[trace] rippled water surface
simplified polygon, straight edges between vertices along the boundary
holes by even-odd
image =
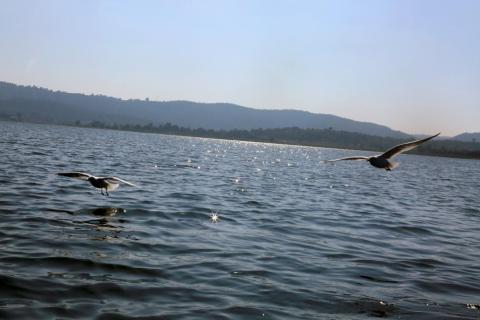
[[[374,317],[401,319],[479,319],[480,310],[480,162],[474,161],[405,155],[399,156],[400,167],[390,173],[361,162],[325,164],[322,160],[366,152],[181,137],[114,131],[0,122],[0,318],[71,318],[102,319],[140,317],[166,319],[360,319]],[[56,171],[89,171],[95,175],[115,175],[138,184],[137,189],[123,185],[107,198],[86,182],[57,176]],[[213,212],[218,212],[219,220],[216,224],[209,219]]]

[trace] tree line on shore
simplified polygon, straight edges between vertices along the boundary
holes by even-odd
[[[294,127],[266,129],[232,130],[218,130],[198,128],[193,129],[169,123],[155,125],[151,123],[145,125],[135,124],[113,124],[97,121],[86,123],[76,122],[68,125],[83,127],[164,134],[186,136],[262,142],[288,144],[334,148],[379,151],[384,151],[397,144],[405,142],[412,139],[401,139],[368,135],[344,131],[339,131],[331,129],[305,129]],[[434,140],[415,149],[410,153],[427,155],[476,159],[480,159],[480,142],[466,142],[451,140]]]

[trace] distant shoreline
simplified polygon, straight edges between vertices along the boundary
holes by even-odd
[[[266,129],[234,130],[192,129],[182,127],[168,123],[154,126],[153,124],[142,125],[120,124],[107,124],[102,122],[78,123],[53,123],[18,121],[7,119],[0,119],[4,121],[13,122],[58,125],[73,127],[101,129],[136,132],[207,138],[253,142],[296,145],[303,146],[354,150],[377,152],[386,150],[395,145],[410,140],[385,137],[373,136],[357,133],[327,129],[304,129],[292,127],[288,128]],[[480,160],[480,143],[448,140],[434,140],[408,153],[420,155]]]

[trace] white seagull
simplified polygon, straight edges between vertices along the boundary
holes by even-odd
[[[376,156],[366,157],[362,156],[350,157],[343,158],[331,160],[327,160],[327,162],[331,162],[347,160],[367,160],[372,166],[390,171],[398,165],[395,162],[389,161],[389,159],[400,153],[408,151],[413,149],[419,145],[425,142],[438,136],[440,133],[434,135],[426,138],[404,143],[399,145],[395,146],[382,154]]]
[[[97,188],[100,188],[102,195],[104,195],[103,191],[105,188],[105,193],[108,197],[109,195],[108,191],[113,191],[118,188],[120,183],[123,183],[129,186],[137,187],[135,186],[137,185],[116,177],[96,177],[87,173],[81,172],[66,172],[62,173],[57,173],[57,175],[69,177],[86,181],[89,181],[91,185]]]

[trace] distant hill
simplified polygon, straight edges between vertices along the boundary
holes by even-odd
[[[63,124],[68,123],[86,123],[94,121],[98,121],[110,124],[161,124],[170,123],[191,129],[200,128],[218,130],[297,127],[301,128],[324,129],[331,128],[335,130],[360,133],[379,136],[397,138],[405,138],[410,136],[378,124],[356,121],[328,114],[318,114],[295,110],[267,110],[255,109],[227,103],[200,103],[185,101],[166,101],[162,102],[138,100],[126,100],[100,95],[89,95],[56,91],[30,86],[23,86],[5,82],[0,82],[0,118],[27,121]]]
[[[480,142],[480,132],[476,132],[478,133],[463,133],[452,138],[453,140],[469,142]]]

